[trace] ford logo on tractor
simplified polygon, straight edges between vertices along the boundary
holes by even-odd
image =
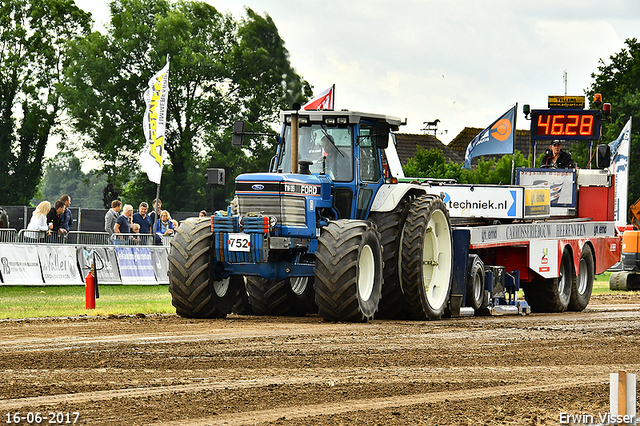
[[[264,185],[260,184],[254,184],[253,186],[252,184],[252,189],[257,190],[259,191],[264,189]]]

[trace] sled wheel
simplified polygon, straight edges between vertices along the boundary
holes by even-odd
[[[595,264],[594,259],[593,252],[589,244],[585,244],[582,248],[582,252],[579,265],[579,272],[572,288],[568,309],[572,311],[583,311],[589,303],[593,288]]]

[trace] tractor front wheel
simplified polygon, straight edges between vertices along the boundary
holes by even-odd
[[[323,229],[318,241],[318,248],[316,252],[315,278],[315,299],[320,315],[327,321],[361,322],[373,319],[381,297],[383,265],[379,233],[371,222],[355,220],[330,221]]]

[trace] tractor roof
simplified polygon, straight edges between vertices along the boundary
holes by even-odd
[[[308,123],[327,123],[327,119],[345,117],[348,124],[358,124],[361,120],[382,121],[386,121],[389,125],[391,130],[397,131],[400,125],[404,124],[400,118],[392,116],[354,111],[344,110],[338,111],[322,110],[314,111],[302,110],[298,112],[300,118],[306,118]],[[296,112],[292,110],[282,111],[280,115],[283,122],[289,122],[291,115]]]

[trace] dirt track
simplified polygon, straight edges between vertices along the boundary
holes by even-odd
[[[621,369],[640,374],[640,295],[594,298],[585,312],[547,315],[448,319],[435,322],[375,321],[368,324],[326,324],[320,317],[286,318],[231,316],[225,320],[206,321],[182,319],[174,315],[138,317],[0,321],[0,372],[0,424],[7,424],[7,413],[43,412],[43,424],[49,424],[49,413],[81,413],[77,424],[100,425],[232,425],[255,424],[292,425],[437,425],[540,425],[559,424],[560,413],[599,415],[609,409],[609,373]]]

